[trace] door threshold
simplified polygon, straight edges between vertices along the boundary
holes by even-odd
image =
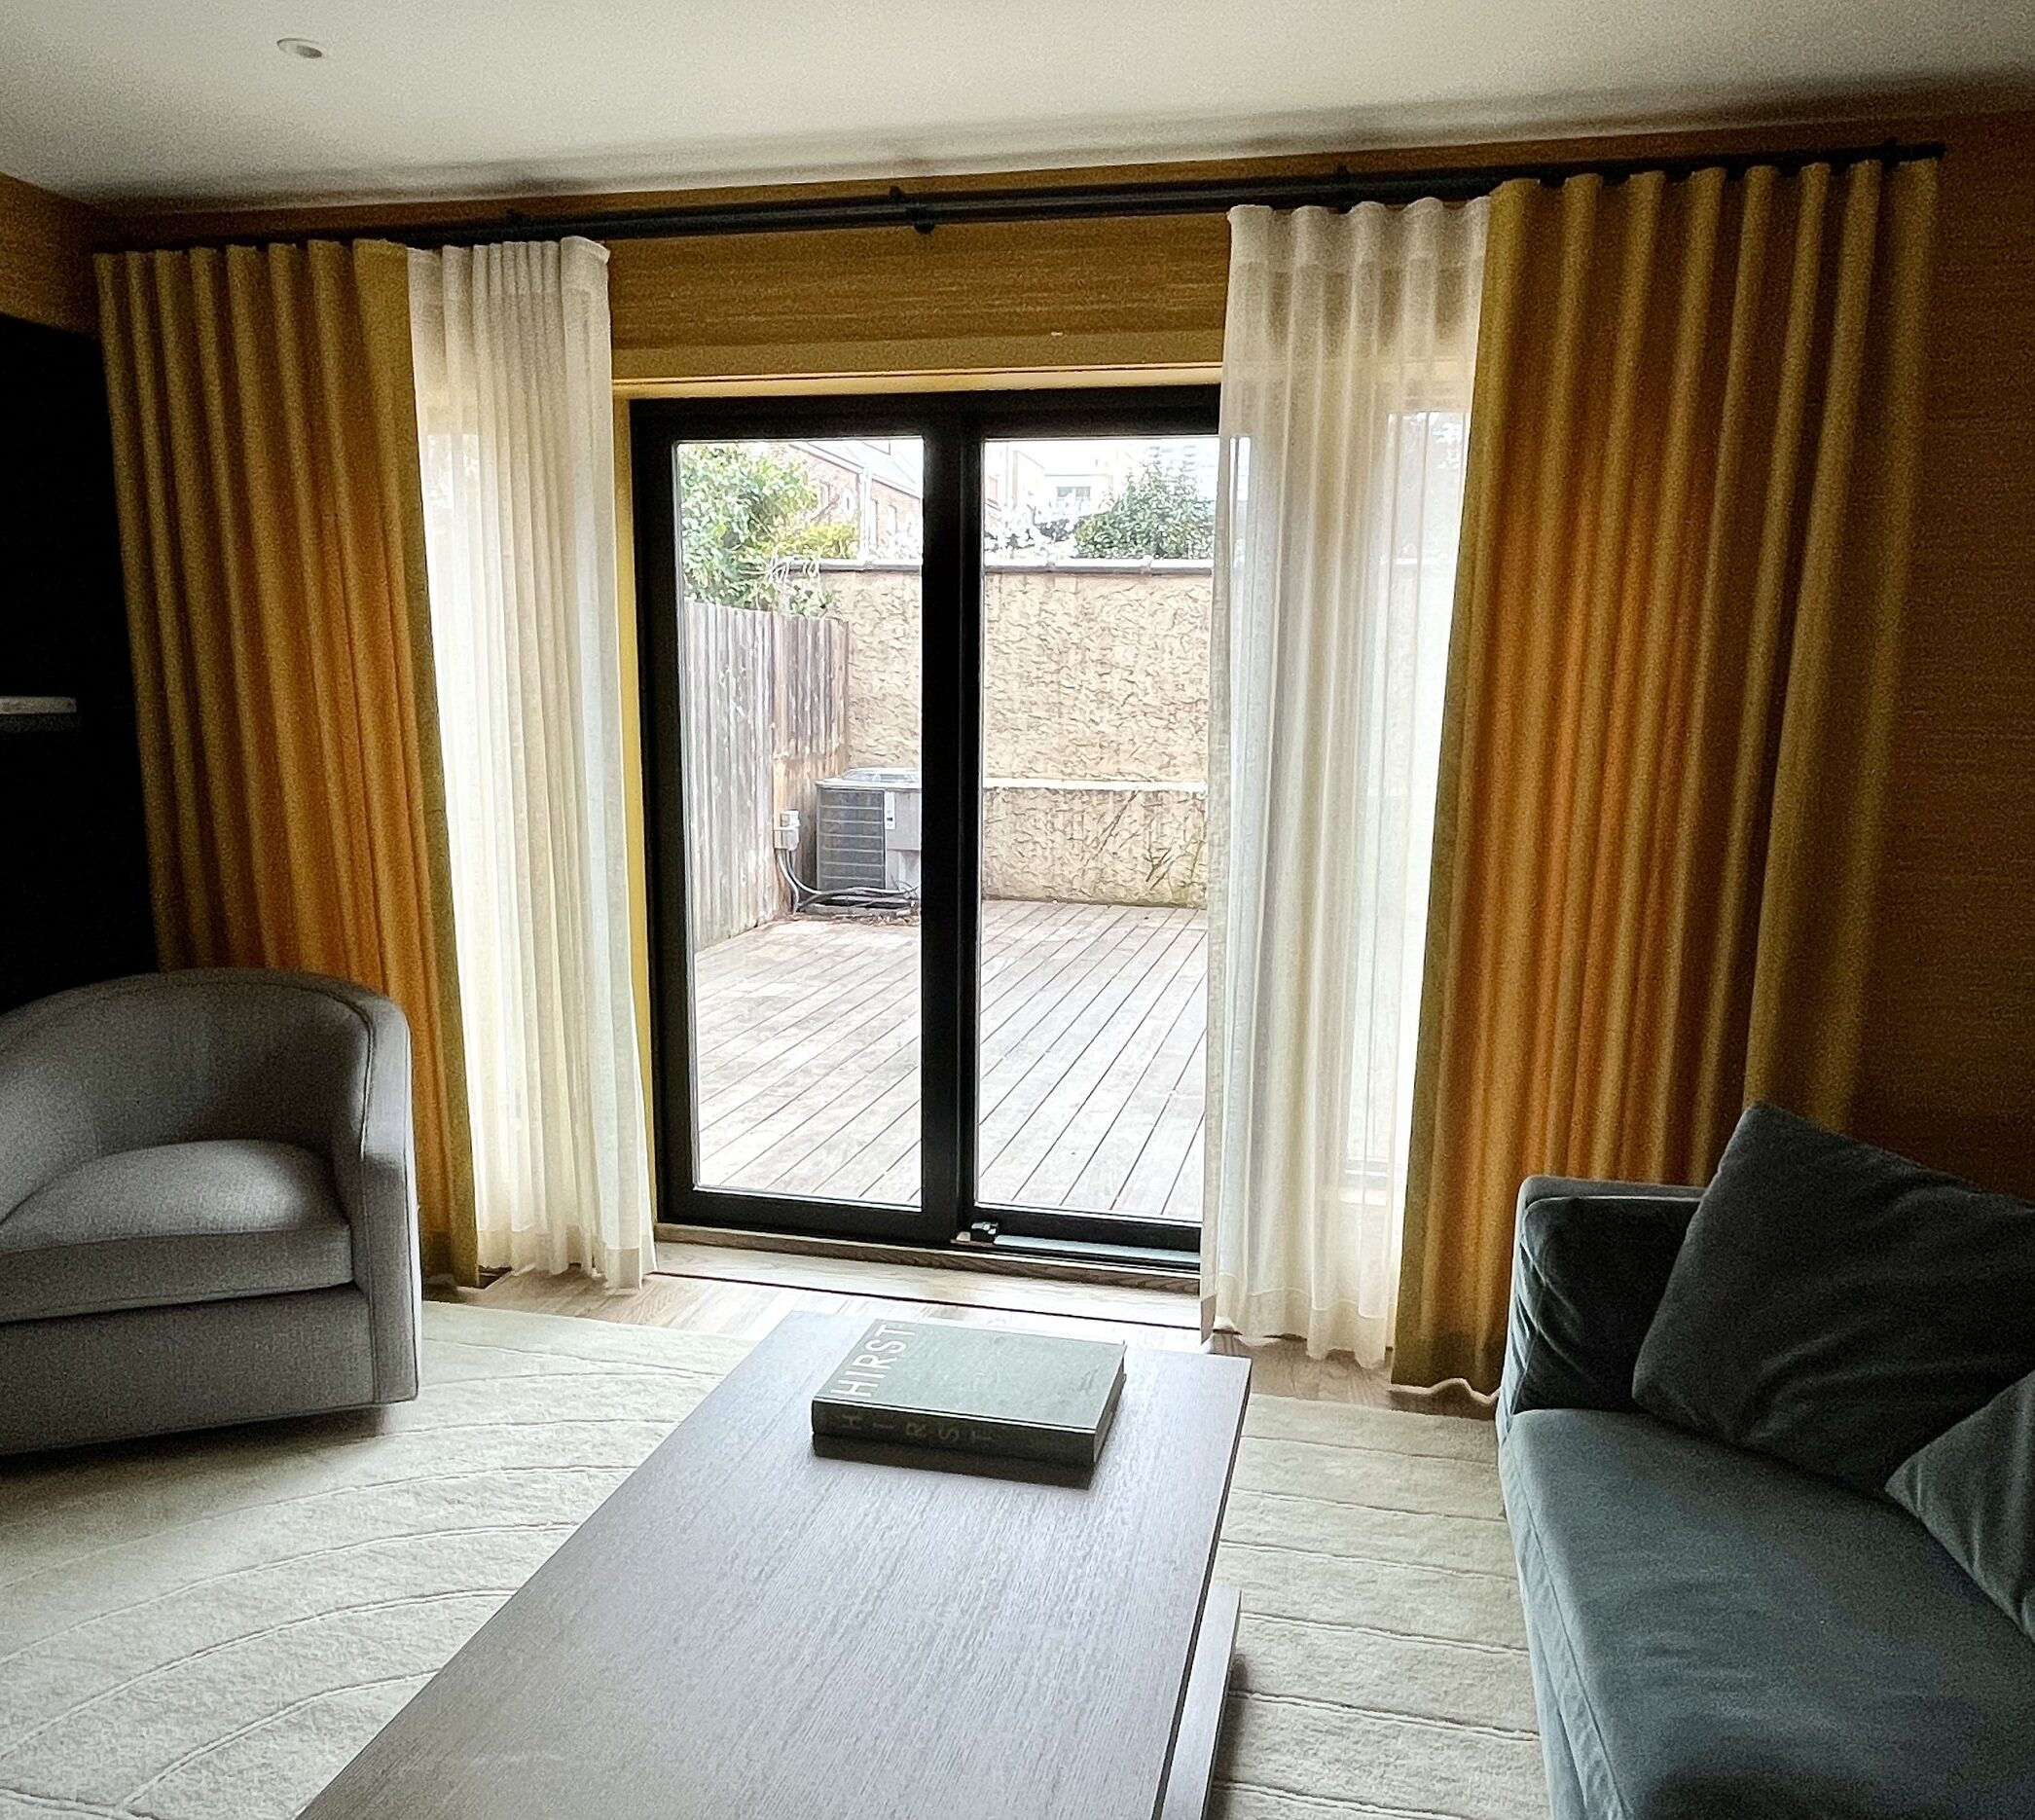
[[[1198,1278],[1194,1271],[1084,1257],[1056,1250],[1051,1253],[1019,1250],[1014,1242],[928,1247],[881,1241],[838,1239],[800,1234],[658,1221],[655,1230],[659,1242],[755,1250],[796,1256],[848,1259],[1061,1281],[1102,1287],[1145,1289],[1188,1295],[1198,1293]]]

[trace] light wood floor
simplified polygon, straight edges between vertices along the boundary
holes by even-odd
[[[555,1277],[527,1273],[500,1278],[482,1290],[437,1292],[489,1307],[573,1316],[758,1339],[792,1310],[950,1320],[1122,1340],[1128,1344],[1185,1350],[1199,1349],[1198,1307],[1192,1295],[1167,1290],[1104,1285],[955,1268],[817,1256],[734,1247],[659,1242],[657,1270],[638,1291],[617,1293],[576,1270]],[[1384,1370],[1360,1367],[1347,1356],[1311,1362],[1296,1342],[1280,1341],[1245,1347],[1230,1335],[1217,1334],[1215,1348],[1253,1360],[1253,1394],[1363,1403],[1451,1415],[1485,1416],[1487,1408],[1468,1395],[1424,1395],[1392,1388]]]
[[[1199,1219],[1201,1200],[1207,928],[1198,909],[991,900],[983,906],[979,1169],[984,1203]],[[902,1204],[916,1199],[919,1172],[919,930],[915,925],[804,917],[766,925],[704,951],[695,961],[702,1183],[712,1186]]]

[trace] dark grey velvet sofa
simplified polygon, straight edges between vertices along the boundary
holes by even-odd
[[[2035,1643],[1986,1598],[1929,1533],[1896,1504],[1675,1428],[1637,1411],[1631,1397],[1634,1364],[1698,1199],[1697,1189],[1533,1178],[1520,1192],[1511,1327],[1499,1412],[1501,1477],[1518,1563],[1553,1815],[1565,1820],[1998,1820],[2035,1816]]]
[[[408,1028],[398,1007],[367,989],[327,978],[251,970],[193,970],[125,979],[55,996],[0,1017],[0,1453],[396,1401],[418,1390],[419,1305]]]

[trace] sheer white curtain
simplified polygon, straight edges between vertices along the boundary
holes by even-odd
[[[1210,1091],[1203,1266],[1204,1318],[1253,1337],[1299,1335],[1313,1356],[1344,1348],[1374,1365],[1392,1343],[1440,724],[1487,208],[1425,200],[1404,208],[1234,210],[1223,365],[1212,701]]]
[[[655,1256],[629,934],[617,616],[611,356],[605,250],[588,240],[413,252],[409,272],[426,530],[482,1267],[587,1265],[617,1287],[635,1287]]]

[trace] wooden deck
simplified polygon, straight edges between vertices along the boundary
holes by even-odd
[[[1206,963],[1205,917],[1196,909],[995,901],[984,905],[980,1168],[984,1202],[1198,1219],[1201,1208]],[[803,918],[766,925],[706,950],[696,960],[703,1184],[838,1199],[908,1203],[918,1199],[919,1149],[917,927]]]

